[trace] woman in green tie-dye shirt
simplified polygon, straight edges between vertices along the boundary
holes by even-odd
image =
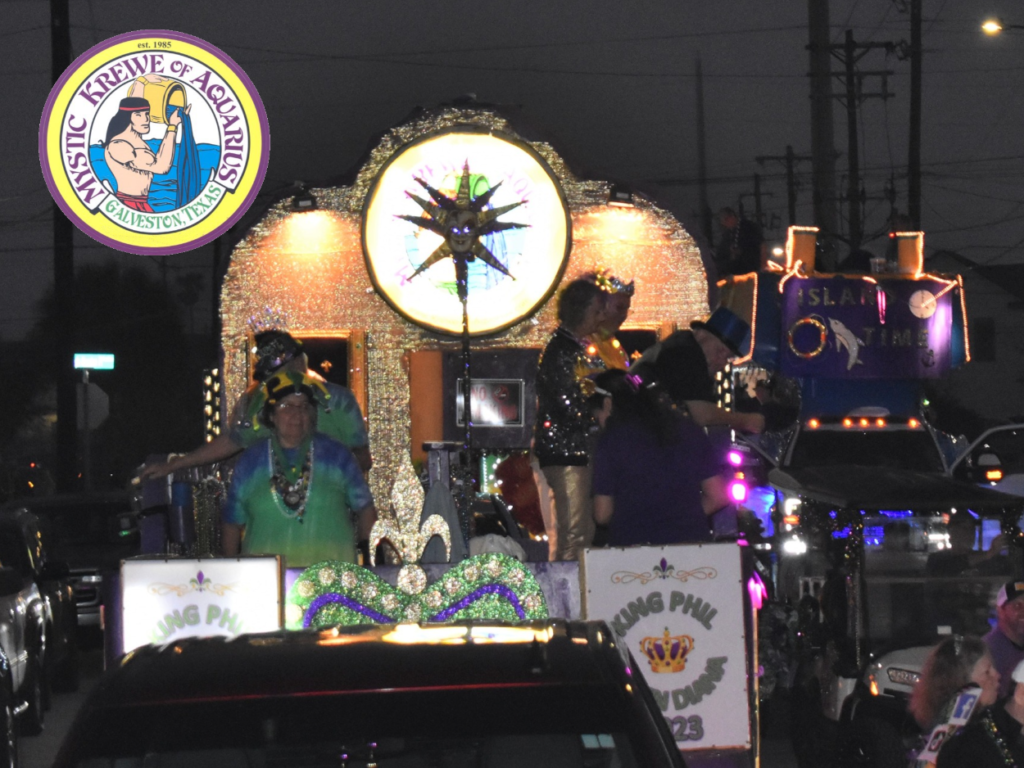
[[[356,561],[356,542],[367,537],[376,517],[373,500],[358,463],[350,450],[340,443],[315,431],[319,384],[304,374],[289,371],[272,376],[263,387],[264,404],[260,417],[270,429],[268,437],[250,446],[238,460],[222,518],[224,554],[276,554],[283,557],[287,568],[304,567],[323,560]]]

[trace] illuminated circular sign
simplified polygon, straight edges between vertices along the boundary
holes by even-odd
[[[936,312],[938,305],[935,295],[929,291],[922,289],[911,294],[908,301],[910,311],[916,317],[922,319],[928,319]]]
[[[363,215],[363,247],[369,274],[377,290],[395,310],[415,324],[450,335],[462,333],[462,310],[456,278],[459,261],[466,265],[469,326],[471,335],[493,334],[531,315],[546,301],[562,276],[571,246],[571,222],[562,190],[546,162],[528,145],[496,134],[460,128],[427,136],[398,150],[381,171],[369,193]]]
[[[266,114],[257,91],[243,71],[222,51],[195,37],[167,30],[148,30],[116,36],[88,50],[69,67],[52,89],[40,122],[39,153],[44,178],[55,201],[80,230],[105,245],[135,254],[161,255],[187,252],[215,239],[242,216],[260,190],[269,159],[269,134]]]

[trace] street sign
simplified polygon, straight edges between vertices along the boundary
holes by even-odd
[[[115,358],[114,354],[106,353],[74,353],[74,367],[77,371],[79,369],[96,370],[113,370],[115,366]]]
[[[88,415],[89,431],[98,428],[105,420],[109,413],[109,397],[98,385],[91,383],[84,384],[80,382],[77,386],[77,427],[79,431],[85,429],[86,414]],[[88,392],[88,402],[86,403],[83,396],[84,391]]]

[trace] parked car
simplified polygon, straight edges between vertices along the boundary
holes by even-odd
[[[1002,492],[1024,497],[1024,424],[1009,424],[990,429],[976,439],[960,457],[951,469],[954,476],[960,479],[991,487]]]
[[[118,668],[108,671],[81,709],[53,764],[60,768],[155,766],[195,768],[256,765],[365,766],[566,766],[601,765],[684,766],[681,756],[647,684],[621,654],[605,624],[556,620],[523,624],[388,625],[183,640],[160,647],[148,646],[129,653]]]
[[[885,653],[870,661],[854,690],[844,705],[844,710],[840,723],[840,764],[843,768],[859,766],[871,766],[875,768],[904,768],[908,763],[907,754],[916,747],[922,732],[908,709],[910,698],[932,646],[914,646]]]
[[[38,519],[26,510],[0,510],[0,644],[11,666],[15,696],[27,704],[21,716],[22,731],[32,734],[42,730],[51,684],[65,688],[77,688],[78,674],[75,634],[75,611],[67,563],[50,559]]]
[[[133,510],[128,492],[109,492],[105,493],[69,494],[32,498],[10,503],[4,508],[26,510],[40,519],[52,556],[69,564],[79,627],[100,627],[105,574],[118,572],[122,559],[139,554],[140,538],[137,515]]]
[[[22,707],[15,695],[12,671],[6,655],[0,646],[0,719],[0,768],[17,768],[19,751],[19,733],[17,717]]]

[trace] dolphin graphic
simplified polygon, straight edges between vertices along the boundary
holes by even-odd
[[[851,370],[855,364],[864,364],[859,359],[859,351],[864,342],[860,340],[840,321],[835,319],[829,318],[828,322],[836,337],[837,348],[845,348],[849,356],[847,370]]]

